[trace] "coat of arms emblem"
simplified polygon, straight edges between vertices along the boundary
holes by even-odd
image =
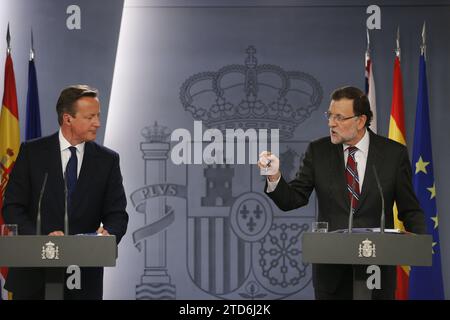
[[[302,209],[302,216],[284,215],[278,211],[263,193],[265,181],[255,166],[238,165],[225,154],[215,155],[218,159],[223,156],[223,161],[201,161],[183,168],[168,161],[173,152],[170,129],[155,122],[154,126],[143,127],[141,149],[145,163],[145,185],[131,194],[131,199],[137,213],[145,214],[145,225],[132,233],[135,246],[145,254],[145,264],[141,282],[136,287],[136,299],[172,299],[190,297],[196,292],[221,299],[279,299],[293,296],[299,297],[312,281],[311,266],[301,260],[301,236],[308,228],[310,220],[315,217],[315,201],[310,201],[310,206]],[[311,75],[298,71],[286,71],[277,65],[258,64],[255,54],[256,48],[249,46],[244,64],[227,65],[214,72],[201,72],[188,77],[180,88],[180,100],[185,110],[191,114],[194,121],[201,121],[200,128],[217,129],[222,135],[229,130],[265,130],[269,128],[279,128],[283,158],[283,174],[290,174],[298,168],[296,158],[301,156],[300,150],[305,149],[308,141],[297,140],[294,135],[295,128],[308,118],[320,105],[323,93],[319,82]],[[172,204],[169,196],[185,199],[185,205]],[[200,149],[208,148],[207,142],[200,139]],[[194,284],[186,287],[186,278]],[[176,263],[170,271],[171,260]],[[184,258],[185,270],[180,267]],[[178,251],[169,254],[169,249]],[[217,138],[217,143],[225,142]]]
[[[359,246],[359,253],[358,257],[368,257],[366,258],[372,257],[376,257],[376,247],[374,243],[366,238]]]
[[[43,246],[42,247],[42,260],[47,260],[45,259],[52,260],[58,260],[59,258],[59,247],[50,241]]]

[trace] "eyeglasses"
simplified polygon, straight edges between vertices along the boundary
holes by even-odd
[[[328,120],[332,119],[333,120],[337,122],[343,122],[343,121],[357,117],[361,116],[359,115],[355,115],[347,117],[342,116],[344,115],[338,114],[334,114],[328,111],[324,113],[325,118]]]

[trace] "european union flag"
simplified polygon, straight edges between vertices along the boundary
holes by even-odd
[[[445,298],[444,295],[440,253],[441,253],[438,229],[438,214],[436,206],[436,195],[432,156],[432,151],[430,129],[428,96],[425,58],[423,52],[420,57],[419,74],[419,83],[416,113],[414,141],[412,161],[413,169],[415,173],[413,177],[413,183],[415,191],[425,215],[427,225],[428,233],[432,235],[433,240],[432,253],[432,267],[412,267],[410,273],[409,299],[431,299],[436,300]]]
[[[26,110],[26,140],[28,140],[42,136],[41,135],[41,126],[40,115],[39,100],[37,82],[36,72],[34,60],[32,57],[29,62],[28,83],[27,101]]]

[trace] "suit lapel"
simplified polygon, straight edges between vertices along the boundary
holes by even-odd
[[[79,205],[81,199],[90,193],[85,191],[89,188],[90,182],[92,178],[92,174],[95,169],[95,157],[96,159],[95,150],[93,144],[89,142],[86,142],[85,147],[82,164],[76,187],[73,195],[72,204],[72,211],[76,216],[77,212],[77,208]]]
[[[350,205],[349,200],[347,194],[348,194],[346,185],[347,185],[345,174],[345,170],[343,149],[342,144],[337,144],[339,145],[331,144],[332,151],[332,155],[330,158],[330,164],[332,175],[335,175],[331,181],[335,181],[334,189],[338,191],[335,197],[338,202],[344,208],[348,210]]]
[[[46,157],[46,170],[49,174],[49,178],[48,185],[52,187],[51,191],[55,193],[56,199],[61,212],[64,212],[64,181],[62,171],[61,153],[60,148],[58,132],[50,137],[49,142],[45,147],[48,157]]]
[[[373,166],[382,163],[383,159],[382,154],[378,145],[378,141],[376,135],[369,131],[370,136],[369,149],[368,155],[364,177],[364,180],[358,205],[357,212],[361,208],[368,195],[370,190],[376,190],[377,186],[376,185],[375,177],[373,171]]]

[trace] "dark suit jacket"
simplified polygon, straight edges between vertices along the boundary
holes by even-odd
[[[423,213],[413,190],[411,166],[406,147],[398,143],[375,134],[369,130],[370,137],[369,150],[363,184],[359,203],[354,216],[354,227],[380,227],[381,200],[372,167],[375,166],[379,177],[385,199],[386,221],[386,228],[394,228],[393,205],[395,200],[398,210],[398,216],[408,231],[416,233],[426,233],[426,226]],[[350,208],[350,202],[346,185],[345,169],[343,148],[342,144],[332,144],[330,138],[326,137],[311,143],[306,151],[302,166],[294,180],[288,183],[282,178],[274,191],[267,195],[284,211],[295,209],[307,204],[311,193],[315,189],[317,195],[319,211],[318,216],[318,221],[328,221],[330,231],[348,228],[348,220]],[[313,281],[316,291],[335,292],[340,285],[341,277],[349,266],[320,264],[313,266]],[[395,271],[391,276],[381,287],[387,290],[395,290]]]
[[[19,224],[19,234],[26,235],[36,234],[36,220],[39,195],[46,171],[49,174],[41,205],[42,234],[48,234],[53,231],[59,230],[64,231],[64,182],[58,133],[50,136],[22,143],[19,153],[8,183],[5,193],[3,212],[6,223]],[[69,225],[70,234],[89,233],[95,232],[102,222],[110,234],[115,235],[118,243],[126,231],[129,216],[126,212],[126,199],[119,164],[119,155],[115,152],[93,142],[86,142],[82,165],[77,184],[70,206]],[[5,288],[22,297],[42,289],[44,284],[44,274],[42,269],[34,268],[10,268]],[[101,298],[103,282],[103,268],[82,268],[81,275],[82,290],[76,290],[75,295],[82,298]]]

